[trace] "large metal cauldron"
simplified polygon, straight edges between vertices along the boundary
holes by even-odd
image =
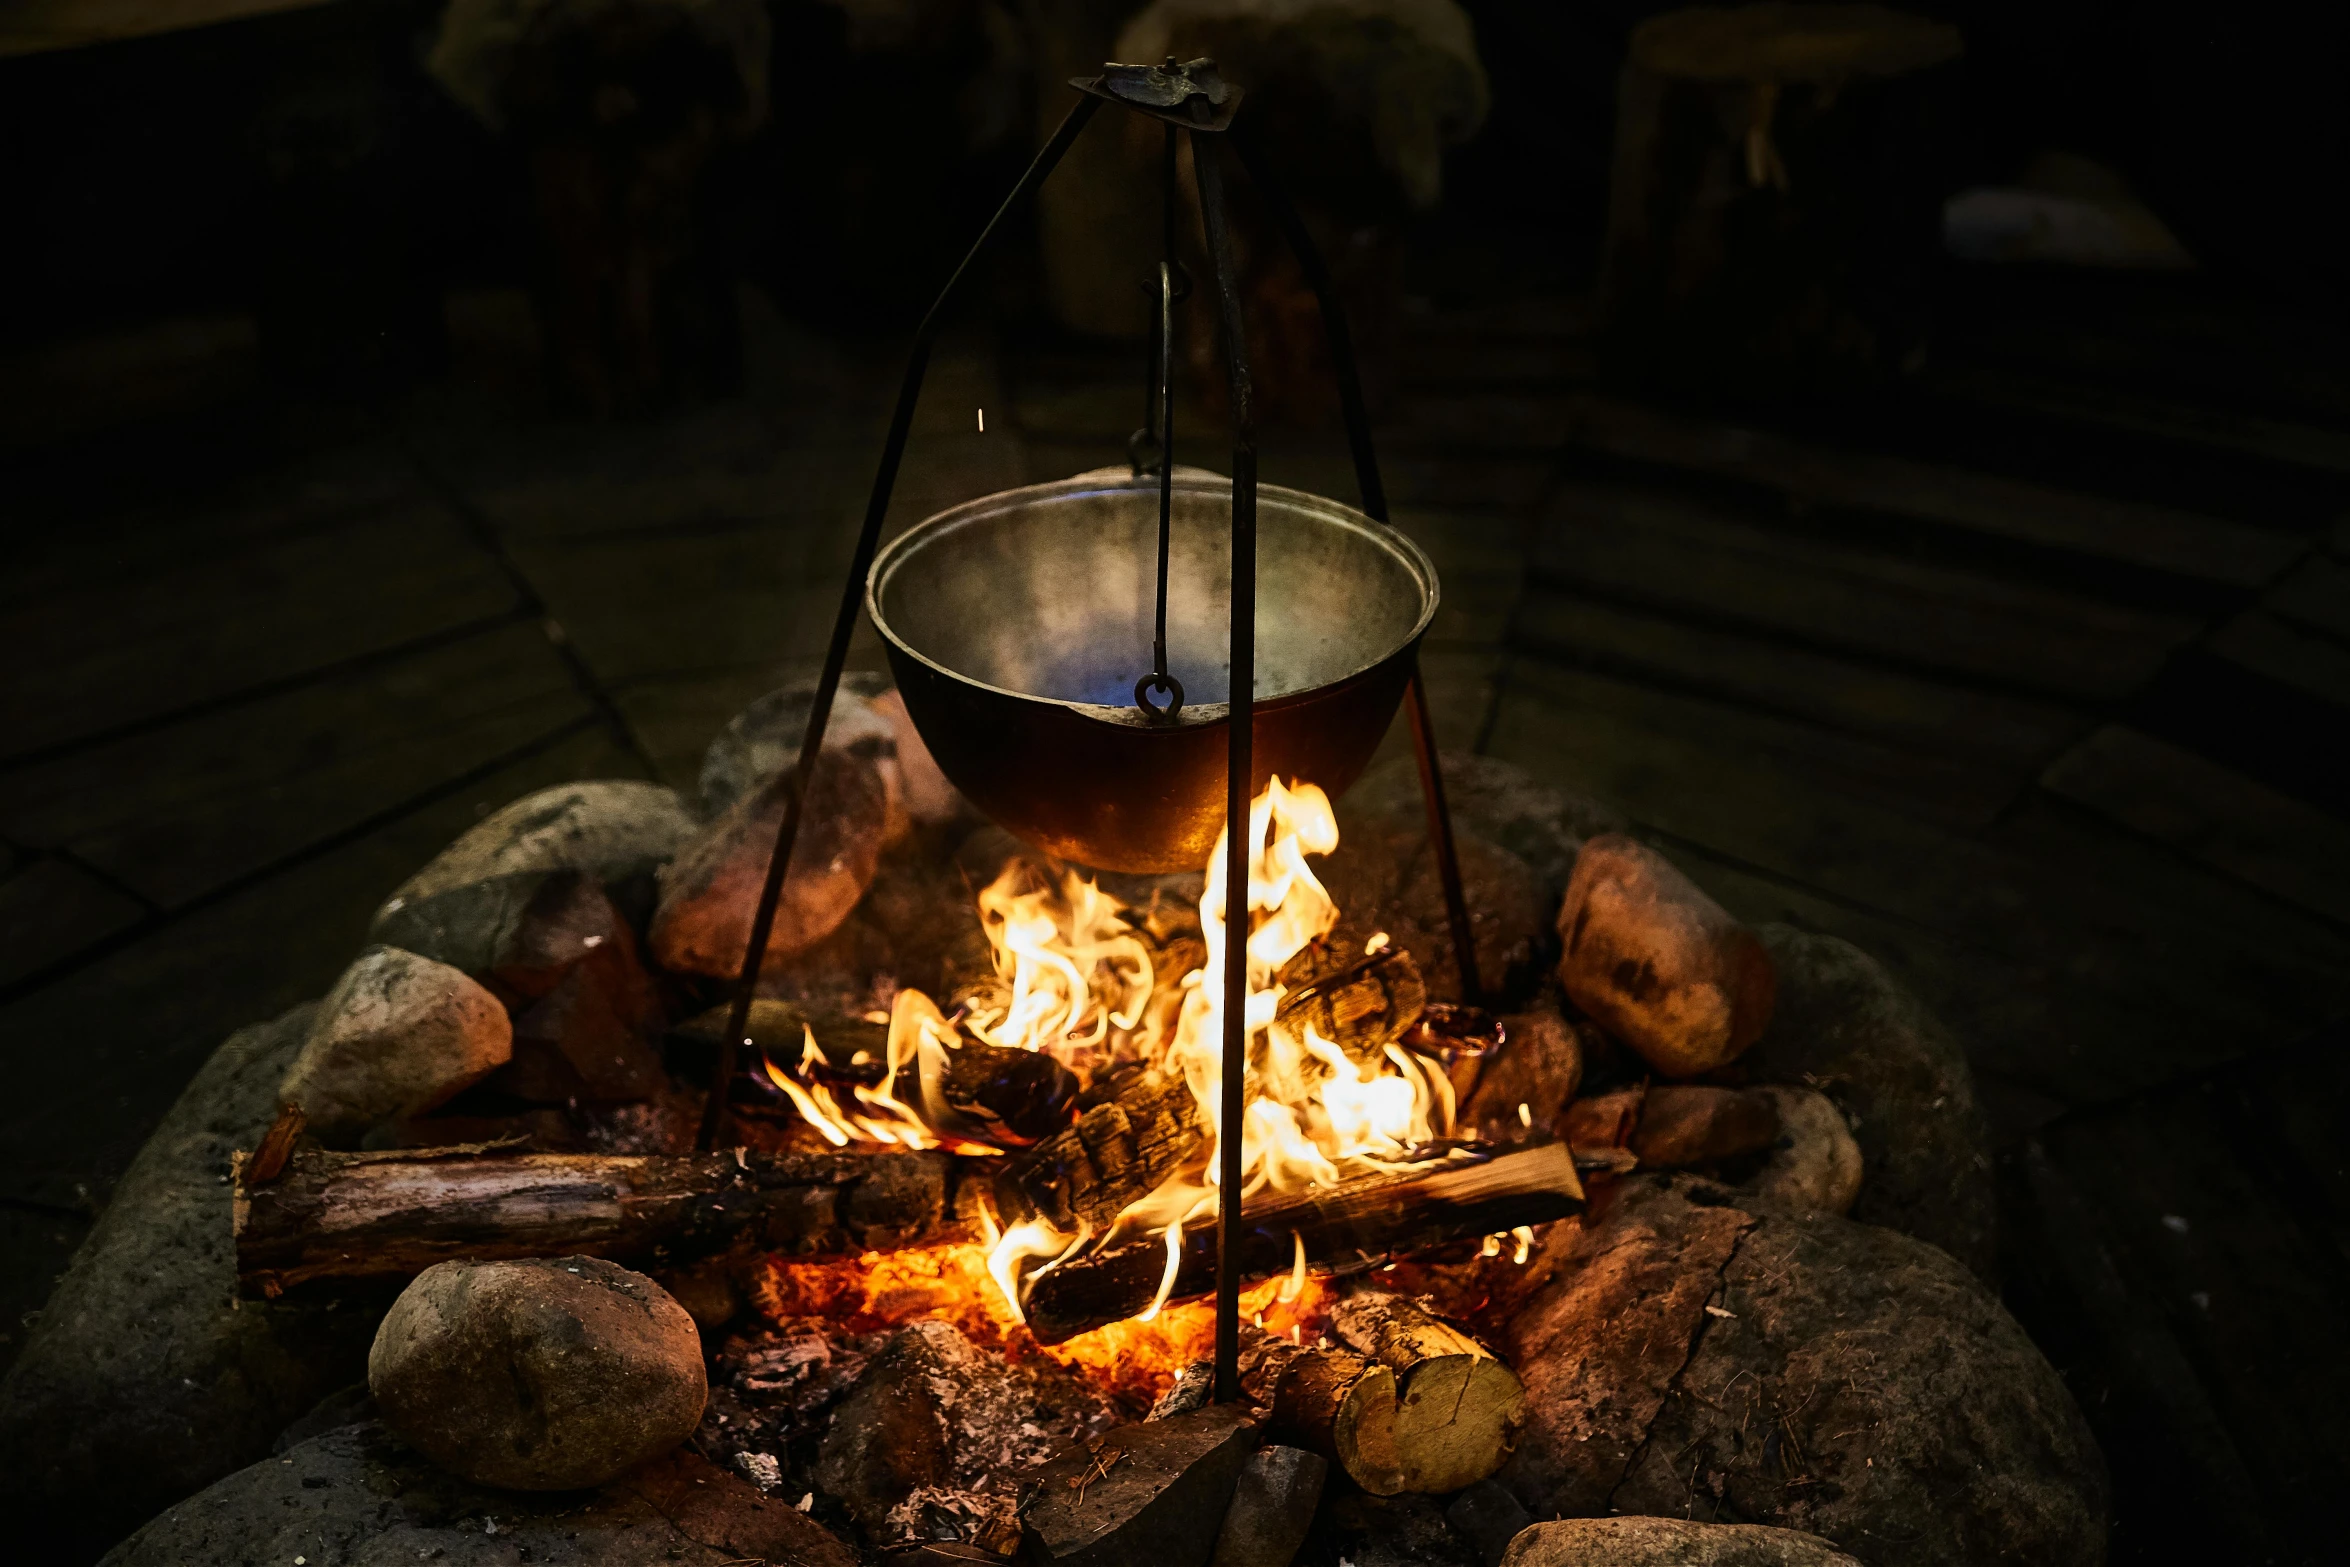
[[[1230,481],[1179,467],[1174,482],[1167,592],[1169,665],[1187,700],[1174,719],[1151,719],[1134,705],[1135,681],[1150,672],[1155,608],[1159,481],[1114,470],[993,494],[933,516],[882,549],[867,579],[866,608],[882,636],[909,714],[943,771],[981,811],[1016,835],[1063,858],[1105,870],[1159,872],[1204,866],[1225,819],[1229,681]],[[1440,593],[1428,558],[1396,530],[1319,495],[1259,485],[1253,796],[1272,775],[1313,782],[1335,796],[1357,778],[1392,721]]]

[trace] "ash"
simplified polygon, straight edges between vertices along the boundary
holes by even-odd
[[[822,1478],[827,1440],[852,1393],[867,1411],[880,1399],[931,1425],[943,1437],[944,1468],[900,1496],[880,1496],[887,1517],[876,1518],[872,1491],[858,1483],[867,1539],[876,1546],[917,1541],[959,1541],[1002,1549],[1017,1539],[1017,1478],[1062,1451],[1137,1415],[1085,1373],[1033,1353],[1015,1358],[933,1318],[882,1331],[855,1333],[824,1317],[792,1317],[730,1335],[712,1356],[710,1402],[694,1441],[704,1457],[747,1478],[764,1492],[801,1504],[840,1533],[856,1534],[855,1503],[829,1492],[825,1478],[840,1486],[839,1458]]]

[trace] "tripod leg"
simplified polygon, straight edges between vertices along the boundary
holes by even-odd
[[[1249,138],[1236,134],[1233,139],[1241,160],[1300,264],[1315,295],[1325,327],[1364,511],[1381,522],[1390,520],[1350,334],[1326,266],[1297,209],[1275,179],[1267,160]],[[1435,849],[1464,1005],[1478,1005],[1481,993],[1473,937],[1422,674],[1416,664],[1406,702],[1428,818],[1430,840]]]
[[[1254,622],[1256,575],[1256,456],[1244,322],[1215,137],[1193,132],[1193,159],[1221,314],[1234,420],[1230,648],[1231,664],[1224,914],[1225,919],[1222,1065],[1218,1144],[1219,1172],[1214,1399],[1226,1403],[1240,1398],[1238,1356],[1239,1231],[1247,1029],[1248,874],[1252,844]]]
[[[1005,225],[1006,219],[1041,185],[1101,105],[1098,99],[1082,95],[991,219],[918,327],[830,638],[803,739],[738,977],[698,1138],[701,1149],[716,1147],[727,1131],[727,1096],[735,1075],[762,964],[801,820],[808,781],[821,753],[831,709],[860,610],[864,582],[872,564],[931,352],[949,306],[956,300],[978,260]]]

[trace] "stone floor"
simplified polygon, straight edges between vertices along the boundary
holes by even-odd
[[[1736,911],[1847,935],[1900,970],[1966,1039],[1999,1128],[2008,1298],[2082,1398],[2116,1468],[2116,1559],[2319,1560],[2350,1465],[2350,1171],[2344,1158],[2350,956],[2350,396],[2302,329],[2196,285],[2042,281],[1974,287],[1920,384],[1865,414],[1673,409],[1597,385],[1580,300],[1542,292],[1432,289],[1415,310],[1381,453],[1398,519],[1437,559],[1447,601],[1424,655],[1446,743],[1490,751],[1617,804]],[[893,387],[896,346],[820,334],[750,300],[750,395],[641,426],[566,426],[537,412],[524,302],[486,292],[450,302],[457,363],[437,386],[372,407],[265,392],[241,322],[185,321],[0,366],[13,546],[0,600],[9,694],[0,776],[0,1362],[147,1130],[223,1034],[326,988],[391,885],[479,815],[542,783],[605,774],[692,781],[706,737],[736,708],[821,650]],[[934,368],[893,523],[977,493],[1119,459],[1140,395],[1125,356],[971,331]],[[1350,468],[1329,434],[1268,435],[1265,476],[1352,499]]]

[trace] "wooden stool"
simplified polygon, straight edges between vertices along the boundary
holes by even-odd
[[[1790,382],[1865,382],[1921,364],[1935,269],[1962,44],[1957,29],[1866,3],[1687,8],[1652,19],[1634,31],[1621,83],[1611,194],[1600,281],[1603,360],[1612,376],[1702,389],[1775,390]]]

